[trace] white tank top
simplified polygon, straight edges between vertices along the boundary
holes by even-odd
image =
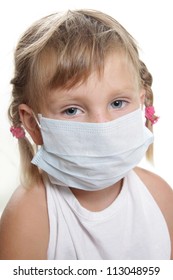
[[[46,182],[47,198],[50,229],[50,237],[48,249],[48,259],[73,260],[109,260],[113,259],[124,260],[142,259],[153,260],[159,260],[170,259],[171,249],[170,238],[166,222],[157,204],[146,187],[134,171],[130,171],[125,178],[121,192],[112,204],[104,210],[97,212],[90,211],[82,207],[69,188],[50,184],[50,182]]]

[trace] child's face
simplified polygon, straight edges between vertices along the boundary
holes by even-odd
[[[119,117],[135,110],[143,103],[144,95],[144,91],[139,89],[139,88],[135,72],[132,66],[123,55],[122,55],[116,53],[109,56],[105,63],[105,67],[103,75],[99,76],[97,72],[93,72],[89,77],[87,81],[68,90],[65,89],[61,90],[58,89],[51,92],[48,99],[47,106],[41,113],[46,117],[54,119],[83,122],[92,122],[94,123],[111,121]]]

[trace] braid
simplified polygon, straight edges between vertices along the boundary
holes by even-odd
[[[40,173],[37,167],[30,163],[34,155],[37,148],[35,144],[32,144],[25,134],[25,136],[21,138],[18,138],[18,142],[20,154],[21,166],[21,173],[20,180],[22,185],[25,186],[30,186],[34,185],[35,182],[39,182],[40,178]],[[22,93],[23,92],[20,92],[15,83],[15,82],[14,78],[11,82],[13,85],[12,95],[13,99],[9,107],[8,111],[8,115],[10,122],[13,127],[18,128],[22,127],[22,123],[21,122],[18,108],[20,104],[25,103],[24,97]]]
[[[141,61],[140,62],[141,67],[140,71],[140,75],[142,83],[143,86],[146,92],[145,95],[145,100],[144,102],[146,110],[147,108],[148,107],[153,106],[153,92],[151,88],[153,80],[152,76],[148,70],[145,64]],[[153,144],[151,144],[148,149],[146,155],[147,159],[151,162],[153,162]],[[146,120],[145,124],[148,129],[152,132],[153,132],[153,123],[150,119],[146,118]],[[159,118],[155,115],[153,115],[153,120],[157,121],[156,120]]]
[[[145,64],[141,61],[140,62],[141,67],[140,72],[140,74],[143,85],[144,89],[145,87],[146,92],[145,105],[146,107],[154,105],[153,104],[153,93],[151,88],[153,80],[151,75],[148,70]]]

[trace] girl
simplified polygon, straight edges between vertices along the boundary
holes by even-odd
[[[9,114],[12,125],[11,133],[18,138],[22,165],[21,185],[12,196],[2,216],[0,228],[0,259],[7,259],[170,259],[173,255],[173,191],[159,176],[137,167],[146,151],[151,159],[151,145],[153,141],[152,126],[158,119],[154,114],[153,99],[151,88],[152,78],[145,65],[139,58],[137,47],[132,37],[116,20],[101,12],[90,10],[81,10],[54,14],[41,19],[29,28],[19,41],[15,54],[15,74],[13,80],[13,99],[9,109]],[[144,125],[141,107],[146,106],[146,124],[150,130]]]

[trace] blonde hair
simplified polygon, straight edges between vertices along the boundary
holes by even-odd
[[[32,25],[22,36],[16,48],[15,55],[15,70],[14,77],[11,82],[13,86],[12,95],[12,101],[9,110],[9,118],[13,126],[20,127],[21,123],[18,108],[19,104],[27,104],[36,113],[40,112],[41,108],[46,105],[46,95],[54,88],[71,88],[77,83],[85,81],[95,68],[100,74],[104,67],[104,61],[111,52],[116,51],[123,50],[133,65],[139,82],[140,87],[144,87],[146,91],[146,95],[153,103],[153,97],[151,89],[152,79],[145,65],[139,58],[137,44],[130,34],[113,18],[101,12],[93,10],[77,10],[75,11],[68,11],[64,13],[56,13],[43,18]],[[37,147],[26,137],[18,140],[19,145],[23,178],[21,184],[29,186],[38,181],[40,177],[40,172],[37,167],[30,163],[36,151]],[[151,128],[150,124],[146,124]]]

